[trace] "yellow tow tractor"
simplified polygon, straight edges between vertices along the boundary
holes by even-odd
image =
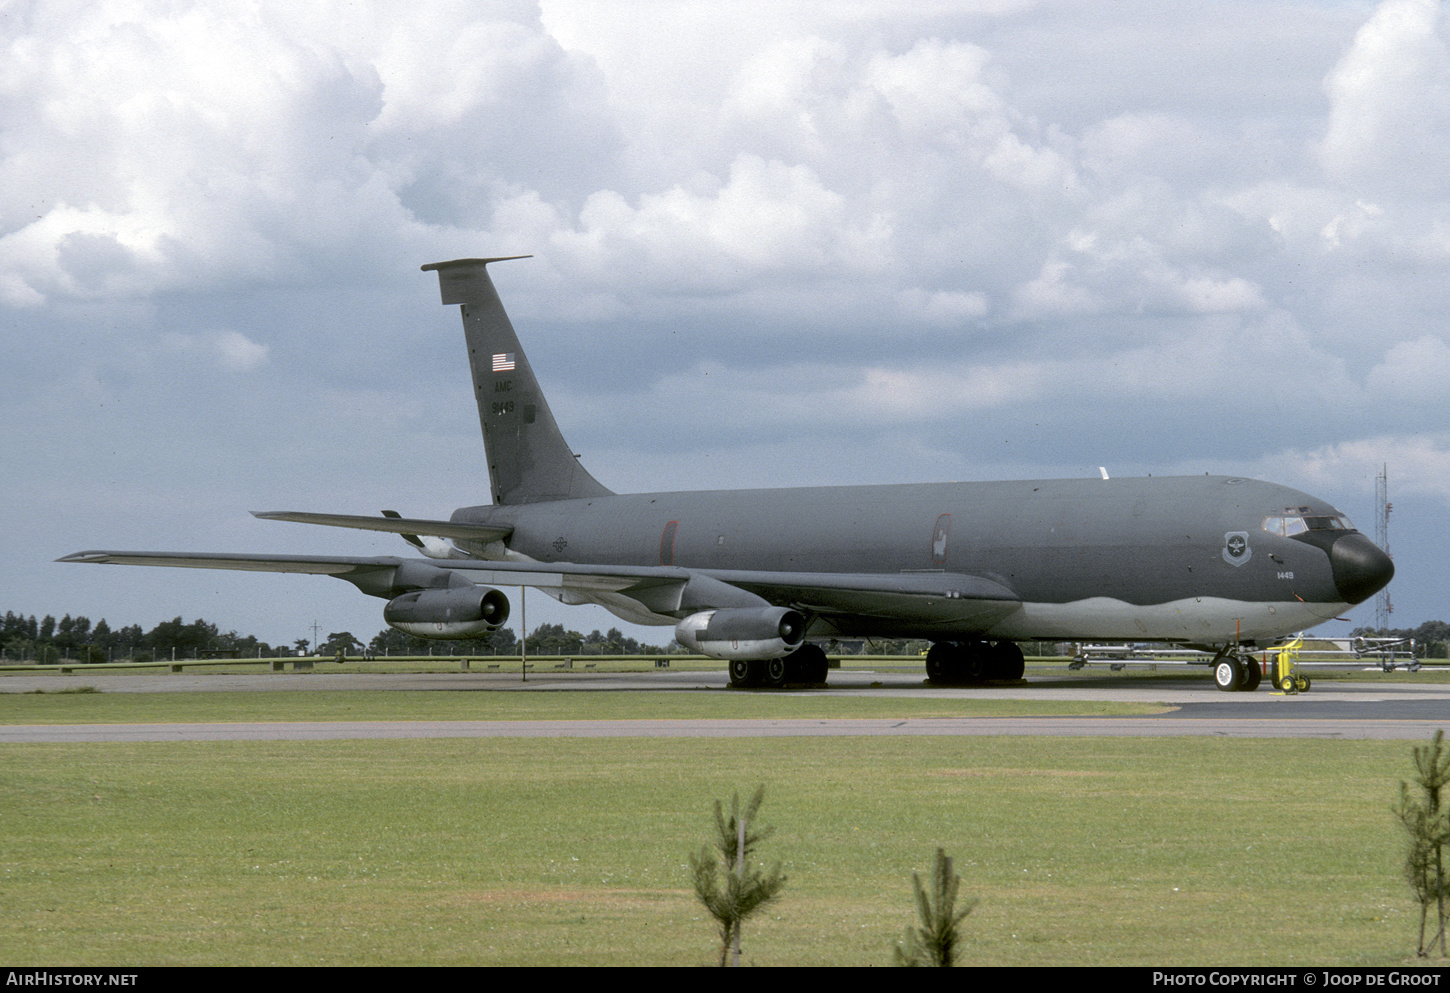
[[[1303,637],[1301,636],[1277,649],[1278,656],[1272,667],[1272,683],[1278,693],[1293,694],[1307,692],[1311,686],[1311,680],[1299,671],[1298,656],[1303,644]]]

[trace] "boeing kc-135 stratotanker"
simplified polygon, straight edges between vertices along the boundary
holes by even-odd
[[[727,661],[734,686],[774,686],[827,679],[827,655],[807,638],[882,637],[930,640],[926,673],[938,685],[1022,678],[1021,639],[1175,642],[1212,651],[1215,681],[1224,690],[1254,689],[1261,673],[1249,650],[1325,621],[1376,594],[1394,575],[1390,558],[1328,503],[1298,490],[1253,479],[1213,476],[1041,480],[615,494],[584,469],[563,438],[486,269],[495,259],[459,259],[422,267],[438,274],[444,305],[460,305],[491,483],[492,505],[460,508],[447,521],[295,512],[257,513],[262,518],[399,533],[427,558],[331,557],[100,551],[78,552],[59,561],[307,573],[337,576],[388,602],[382,616],[392,627],[427,638],[471,638],[499,628],[509,616],[509,600],[494,586],[534,586],[567,604],[596,603],[629,622],[675,625],[675,638],[687,649]]]

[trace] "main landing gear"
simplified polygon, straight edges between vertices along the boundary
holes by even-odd
[[[1226,692],[1239,691],[1251,692],[1257,689],[1261,682],[1263,674],[1259,661],[1251,653],[1236,649],[1232,646],[1227,646],[1218,653],[1213,663],[1214,682],[1219,689]]]
[[[1022,651],[1015,643],[1008,641],[989,643],[985,641],[936,642],[926,655],[926,668],[928,680],[937,685],[959,685],[981,683],[990,680],[1014,681],[1022,678],[1025,671],[1025,659]]]
[[[736,688],[750,688],[761,687],[777,689],[794,683],[817,684],[826,682],[829,666],[828,660],[824,650],[818,646],[807,643],[792,653],[781,658],[762,660],[731,659],[729,666],[731,685]]]

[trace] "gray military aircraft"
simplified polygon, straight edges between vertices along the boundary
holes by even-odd
[[[931,640],[925,672],[936,685],[1018,679],[1025,671],[1020,639],[1160,641],[1211,649],[1215,682],[1225,691],[1254,689],[1261,673],[1249,650],[1325,621],[1377,593],[1394,575],[1391,560],[1334,507],[1301,491],[1252,479],[1212,476],[1048,480],[615,494],[586,471],[563,438],[488,273],[493,258],[435,262],[444,305],[460,305],[490,477],[492,504],[457,509],[448,521],[294,512],[256,513],[260,518],[398,533],[426,558],[285,556],[105,551],[81,551],[60,561],[335,575],[388,602],[383,617],[394,628],[427,638],[472,638],[503,625],[510,602],[495,586],[537,587],[565,604],[598,603],[631,623],[675,625],[675,638],[690,650],[727,661],[733,685],[773,687],[827,679],[826,653],[806,638],[883,637]]]

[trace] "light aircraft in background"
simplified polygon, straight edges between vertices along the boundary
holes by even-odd
[[[1223,690],[1253,690],[1261,673],[1249,650],[1332,618],[1379,592],[1394,575],[1390,558],[1327,502],[1295,489],[1241,477],[1207,476],[1039,480],[615,494],[585,470],[564,439],[489,275],[490,258],[434,263],[444,305],[460,305],[491,484],[491,504],[457,509],[448,521],[296,512],[257,513],[260,518],[399,533],[425,558],[284,556],[110,551],[80,551],[59,561],[307,573],[337,576],[386,601],[384,620],[396,629],[427,638],[471,638],[495,630],[508,619],[509,600],[496,586],[537,587],[565,604],[597,603],[630,623],[674,625],[677,642],[692,651],[727,661],[733,685],[773,687],[827,679],[827,657],[812,638],[854,637],[929,639],[925,672],[935,685],[1020,679],[1025,669],[1019,640],[1159,641],[1212,649],[1215,680]]]

